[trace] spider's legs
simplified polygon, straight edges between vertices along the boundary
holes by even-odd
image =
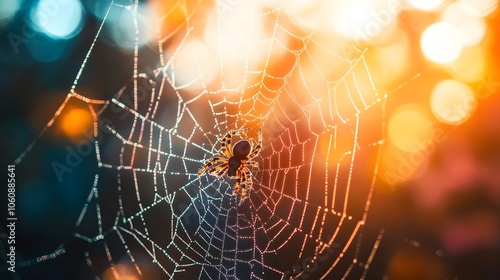
[[[253,167],[258,168],[259,166],[258,162],[253,161],[249,160],[244,163],[245,165]]]
[[[251,159],[258,155],[262,147],[260,143],[252,150],[252,152],[246,157],[249,159]]]
[[[241,180],[241,173],[239,169],[237,171],[237,180],[234,188],[233,195],[237,195],[238,194]]]
[[[219,157],[214,157],[205,165],[198,171],[198,176],[200,176],[206,170],[213,165],[218,162],[225,163],[229,162],[227,158]]]
[[[213,168],[208,171],[210,175],[217,176],[215,177],[220,177],[229,169],[229,165],[225,163],[222,164],[217,166]]]
[[[251,128],[247,128],[245,129],[241,129],[228,132],[224,137],[221,142],[221,145],[222,151],[226,157],[230,158],[234,155],[232,155],[231,137],[242,132],[249,130]]]
[[[247,192],[247,188],[251,189],[253,185],[253,183],[250,172],[246,167],[244,167],[242,172],[244,176],[242,181],[241,188],[241,195],[240,204],[245,200]]]

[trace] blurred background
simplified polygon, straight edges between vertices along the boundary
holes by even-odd
[[[204,89],[220,88],[218,68],[211,68],[214,45],[223,41],[221,52],[239,58],[248,38],[279,37],[282,49],[256,48],[250,61],[235,61],[235,68],[265,69],[277,76],[284,76],[296,57],[292,51],[300,44],[294,41],[299,37],[313,35],[324,46],[334,41],[338,59],[351,61],[363,54],[371,74],[372,84],[388,97],[383,114],[374,118],[385,126],[372,208],[368,214],[369,228],[383,228],[387,232],[382,251],[371,269],[385,279],[500,279],[500,63],[500,23],[497,0],[446,0],[260,1],[253,3],[261,12],[262,21],[248,35],[245,27],[236,25],[220,34],[212,15],[216,11],[232,20],[241,16],[234,1],[184,3],[180,2],[140,1],[134,6],[128,1],[115,1],[114,7],[129,7],[109,10],[109,1],[51,0],[12,0],[0,2],[0,96],[2,167],[12,163],[46,126],[65,99],[91,46],[91,56],[78,82],[78,93],[91,99],[108,100],[133,78],[133,69],[148,73],[163,63],[153,53],[158,51],[157,22],[162,24],[163,58],[176,57],[176,83],[184,92],[195,94]],[[71,169],[71,176],[59,181],[50,163],[68,154],[67,146],[91,141],[92,116],[86,104],[70,101],[57,123],[40,140],[18,170],[22,177],[17,189],[19,223],[17,229],[19,260],[29,260],[48,253],[71,235],[96,171],[96,159],[88,153],[81,157],[78,168]],[[13,278],[22,279],[69,279],[78,272],[82,280],[97,274],[106,279],[114,279],[98,271],[88,271],[80,244],[69,244],[63,256],[40,265],[27,265]],[[189,30],[189,24],[207,27],[193,31],[202,38],[177,51],[181,37],[178,30]],[[324,59],[320,68],[332,75],[343,74],[353,65],[335,68],[336,60]],[[226,71],[225,87],[236,88],[242,81],[238,71]],[[266,81],[265,86],[277,88],[286,83],[292,87],[301,81],[295,77],[288,80]],[[280,23],[289,33],[276,33],[273,14],[280,11]],[[138,66],[134,69],[134,50],[144,52]],[[130,7],[137,8],[137,27],[130,18]],[[94,40],[105,16],[106,21],[95,46]],[[11,276],[2,263],[2,278]],[[357,82],[362,89],[369,85],[366,79]],[[321,59],[321,50],[309,54]],[[198,72],[194,72],[189,66],[197,62]],[[267,109],[256,106],[254,114]],[[5,221],[6,209],[4,205],[1,218]],[[2,197],[6,197],[7,189],[2,187]],[[197,80],[202,72],[204,84]],[[135,27],[140,33],[136,41]],[[2,228],[3,240],[7,229]]]

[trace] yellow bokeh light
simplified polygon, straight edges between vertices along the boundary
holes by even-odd
[[[472,90],[470,87],[456,80],[445,80],[437,84],[432,93],[431,98],[431,107],[434,114],[441,122],[452,124],[459,124],[464,122],[469,117],[476,107],[477,103],[476,99]]]
[[[84,133],[92,128],[93,120],[91,113],[87,110],[76,108],[75,109],[71,109],[66,113],[62,115],[61,129],[65,135],[75,141],[84,139]]]
[[[462,39],[462,43],[465,47],[477,45],[483,38],[486,32],[486,24],[484,20],[472,7],[462,3],[457,2],[451,4],[443,11],[442,16],[442,20],[446,22],[450,23],[455,26],[461,35]]]
[[[476,82],[480,80],[484,77],[486,70],[486,55],[482,47],[478,45],[470,48],[465,48],[458,59],[451,63],[449,65],[448,71],[453,77],[461,81],[469,83],[472,82]]]
[[[463,48],[462,36],[455,26],[446,22],[438,22],[426,28],[421,37],[421,49],[425,56],[432,61],[443,64],[450,63],[458,58]]]
[[[388,127],[389,139],[395,146],[404,151],[415,151],[423,149],[432,141],[428,141],[433,138],[433,126],[431,121],[420,107],[413,105],[404,105],[394,112],[389,120]]]
[[[497,9],[498,5],[498,0],[460,0],[459,2],[467,5],[475,9],[477,13],[484,17],[489,15],[495,11]]]
[[[426,11],[432,11],[437,9],[440,8],[444,1],[445,0],[408,0],[409,4],[411,5],[415,8],[419,10]]]

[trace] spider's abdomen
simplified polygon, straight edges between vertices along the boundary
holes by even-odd
[[[242,160],[246,158],[249,154],[251,149],[251,146],[249,142],[245,140],[241,140],[234,145],[233,150],[233,154],[237,159]]]
[[[237,158],[233,156],[233,157],[230,158],[228,162],[229,168],[227,172],[228,176],[232,177],[236,176],[236,170],[240,167],[241,163],[241,161]]]

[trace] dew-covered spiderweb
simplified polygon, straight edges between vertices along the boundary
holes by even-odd
[[[380,183],[378,176],[381,149],[385,142],[385,104],[392,94],[391,90],[377,85],[365,48],[352,44],[323,28],[328,16],[328,3],[320,0],[317,9],[305,12],[308,24],[296,26],[290,12],[296,4],[284,2],[267,4],[262,1],[167,1],[149,1],[156,13],[147,30],[154,39],[144,46],[140,44],[145,31],[139,27],[144,18],[139,16],[141,2],[111,2],[108,12],[121,11],[127,14],[132,34],[133,66],[130,70],[131,80],[108,100],[88,99],[79,89],[79,79],[86,74],[86,64],[93,60],[93,47],[101,42],[99,29],[66,99],[40,136],[53,127],[70,102],[84,102],[94,119],[92,149],[97,161],[96,173],[72,235],[52,252],[20,265],[32,265],[65,255],[72,239],[82,240],[86,245],[83,258],[89,268],[98,276],[107,272],[119,279],[125,266],[128,274],[147,279],[287,279],[298,277],[316,279],[365,279],[386,235],[383,229],[367,225],[374,188]],[[233,142],[246,138],[255,145],[261,132],[264,147],[255,159],[259,166],[251,168],[253,184],[245,201],[233,195],[235,179],[217,178],[206,173],[198,177],[198,170],[211,158],[221,154],[221,139],[230,130],[252,128],[233,137]],[[20,165],[38,141],[34,141],[15,161]],[[102,26],[106,26],[108,18],[104,16]]]

